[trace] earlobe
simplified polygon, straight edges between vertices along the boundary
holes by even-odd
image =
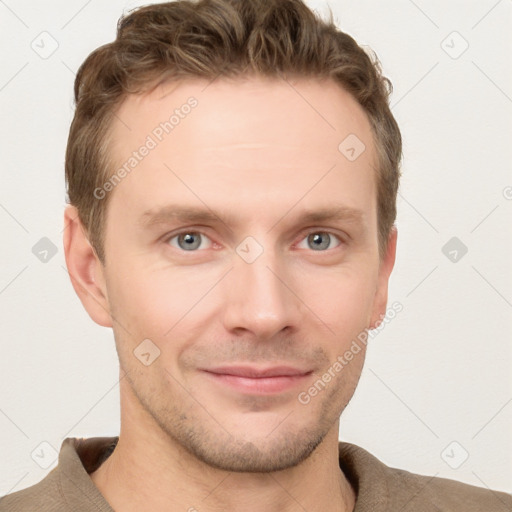
[[[388,299],[388,288],[389,278],[394,266],[396,255],[397,235],[398,235],[396,226],[393,226],[388,239],[388,245],[386,253],[380,262],[378,279],[372,314],[370,322],[369,329],[373,329],[379,326],[386,314],[387,303]]]
[[[112,327],[112,323],[102,264],[99,260],[86,235],[75,206],[67,205],[64,214],[64,225],[63,242],[67,269],[74,289],[89,315],[97,324],[107,327]]]

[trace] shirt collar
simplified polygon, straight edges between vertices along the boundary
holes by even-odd
[[[92,438],[67,438],[63,441],[59,455],[59,479],[63,495],[67,503],[74,509],[84,510],[85,502],[90,503],[90,511],[103,512],[114,512],[93,482],[89,475],[96,470],[111,453],[118,441],[118,437],[96,437]],[[389,500],[389,493],[388,484],[389,468],[367,451],[353,444],[345,442],[339,442],[339,463],[341,469],[353,487],[357,496],[354,512],[363,512],[367,511],[378,512],[386,511]]]

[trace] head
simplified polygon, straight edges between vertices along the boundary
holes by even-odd
[[[66,176],[70,205],[66,211],[65,252],[72,283],[90,316],[96,323],[113,328],[121,369],[127,373],[120,391],[126,408],[139,409],[140,417],[200,460],[231,471],[266,471],[293,466],[308,457],[332,429],[354,393],[364,361],[364,346],[333,380],[307,405],[296,398],[329,370],[362,331],[375,325],[386,313],[388,279],[394,263],[397,232],[394,226],[401,154],[401,135],[387,103],[392,84],[381,73],[378,60],[330,22],[320,20],[299,0],[259,1],[205,0],[198,2],[182,1],[143,7],[120,19],[116,41],[96,49],[80,67],[75,84],[76,111],[70,130],[66,158]],[[262,368],[285,364],[302,374],[282,391],[261,393],[239,388],[210,372],[232,365]]]

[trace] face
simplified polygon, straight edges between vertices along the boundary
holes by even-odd
[[[203,462],[230,471],[271,471],[294,466],[306,458],[338,426],[338,418],[354,393],[364,361],[364,347],[340,370],[336,364],[359,334],[384,315],[394,248],[392,239],[387,260],[379,260],[378,249],[374,147],[368,119],[356,101],[333,82],[302,79],[290,82],[252,78],[243,80],[189,81],[164,85],[144,96],[130,96],[121,106],[112,129],[112,153],[119,169],[133,157],[114,186],[105,186],[110,196],[106,229],[106,266],[100,270],[105,284],[105,308],[109,311],[119,356],[133,403],[172,441]],[[352,133],[366,146],[355,160],[338,147]]]

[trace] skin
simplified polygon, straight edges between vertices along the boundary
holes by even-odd
[[[357,102],[334,82],[315,79],[277,80],[248,77],[242,80],[192,80],[165,84],[148,94],[127,97],[119,109],[112,130],[112,153],[120,166],[157,125],[194,95],[199,105],[111,191],[106,228],[106,265],[100,264],[71,205],[65,211],[64,243],[67,266],[75,289],[90,317],[100,325],[113,328],[120,366],[121,426],[119,443],[110,458],[90,477],[113,508],[122,512],[139,510],[258,511],[352,511],[357,495],[338,465],[339,417],[353,395],[363,367],[364,348],[306,405],[297,398],[322,376],[365,328],[372,328],[386,313],[389,277],[395,261],[397,228],[390,233],[387,252],[380,261],[378,250],[374,146],[368,118]],[[285,364],[312,371],[297,386],[265,396],[229,387],[199,369],[226,364],[274,365]],[[213,210],[220,218],[214,222],[171,221],[144,227],[140,220],[146,210],[177,204]],[[361,210],[361,223],[344,220],[296,223],[301,211],[335,205]],[[337,148],[351,132],[365,144],[366,150],[352,163]],[[160,356],[147,367],[132,352],[146,338],[159,348]],[[264,250],[254,262],[248,264],[235,250],[250,235]],[[197,243],[193,251],[175,234],[196,232]],[[319,250],[307,235],[319,233],[325,244]]]

